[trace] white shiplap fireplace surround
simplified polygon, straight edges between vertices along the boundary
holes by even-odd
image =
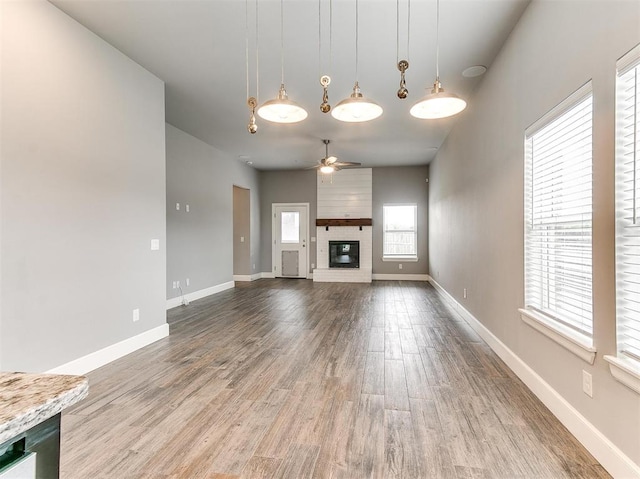
[[[316,226],[317,267],[313,272],[313,280],[319,282],[347,282],[370,283],[372,279],[372,226],[331,226]],[[318,174],[317,187],[317,217],[319,224],[323,220],[345,220],[372,219],[372,170],[368,168],[341,170],[332,174],[331,176]],[[359,241],[360,255],[360,264],[358,269],[329,268],[329,242],[338,240]]]

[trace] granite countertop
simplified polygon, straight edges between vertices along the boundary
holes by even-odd
[[[87,396],[89,387],[87,378],[80,376],[4,372],[0,372],[0,444],[10,439],[53,416]]]

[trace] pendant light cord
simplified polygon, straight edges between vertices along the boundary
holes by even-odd
[[[321,28],[322,24],[321,19],[321,0],[318,0],[318,77],[322,76],[322,66],[321,68],[322,63],[321,48],[322,41]]]
[[[318,0],[318,66],[318,76],[322,76],[322,57],[321,53],[322,39],[322,35],[321,4],[322,0]],[[327,74],[330,75],[332,70],[332,19],[333,15],[332,6],[332,0],[329,0],[329,64],[329,68]]]
[[[256,61],[256,100],[260,99],[259,98],[259,56],[258,35],[259,30],[258,23],[258,0],[255,0],[255,39]]]
[[[246,70],[246,98],[249,99],[249,38],[248,15],[248,0],[245,0],[245,48]]]
[[[399,12],[400,8],[399,4],[400,0],[396,0],[396,27],[397,33],[396,64],[400,61],[399,49],[400,37],[400,14]],[[410,57],[409,53],[410,47],[410,43],[411,5],[411,0],[408,0],[408,4],[407,7],[408,11],[407,16],[407,43],[406,50],[407,60],[409,63]]]
[[[332,36],[332,31],[333,11],[332,4],[333,0],[329,0],[330,17],[329,22],[329,43],[330,41],[329,50],[329,74],[333,73],[332,72],[332,43],[333,45]]]
[[[284,84],[284,43],[283,10],[283,4],[284,0],[281,0],[280,10],[281,16],[281,84]]]
[[[439,81],[439,23],[440,13],[439,4],[439,0],[437,0],[437,11],[436,15],[437,19],[436,34],[436,81],[440,82]]]
[[[411,0],[408,0],[408,7],[407,28],[407,61],[411,60],[410,59],[410,35],[411,15]]]
[[[356,35],[355,40],[355,52],[356,80],[356,84],[358,81],[358,36],[359,38],[358,23],[359,19],[358,0],[356,0],[356,14],[355,31]]]

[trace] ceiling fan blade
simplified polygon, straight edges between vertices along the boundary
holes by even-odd
[[[318,165],[308,166],[310,167],[305,167],[304,170],[308,170],[317,169],[323,166],[322,164],[316,164]]]
[[[323,163],[326,165],[331,165],[337,162],[337,158],[333,156],[326,157],[328,158],[323,159]]]
[[[361,166],[361,163],[357,162],[337,162],[333,164],[335,165],[333,166],[348,167]]]

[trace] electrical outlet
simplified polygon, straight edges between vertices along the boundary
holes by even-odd
[[[253,263],[252,268],[255,272],[256,267],[255,263],[254,265]]]
[[[467,290],[465,287],[463,290],[463,298],[466,299],[467,297]]]
[[[176,210],[179,211],[180,209],[180,203],[176,203]]]
[[[187,203],[185,206],[185,208],[187,213],[191,212],[190,211],[190,207]]]
[[[178,280],[177,279],[176,284],[177,288],[180,288],[180,281]]]
[[[245,242],[245,238],[244,236],[240,236],[240,242],[243,243]]]
[[[138,308],[137,308],[133,310],[133,312],[132,316],[133,322],[137,322],[140,318],[140,312]]]
[[[315,264],[313,262],[311,265],[311,269],[314,269],[315,268]]]
[[[403,265],[401,264],[398,265],[398,266],[401,271],[403,269]]]
[[[173,289],[177,289],[177,286],[176,281],[173,281]]]
[[[583,392],[589,396],[589,397],[593,397],[593,388],[592,375],[586,371],[584,370],[582,371],[583,383]]]

